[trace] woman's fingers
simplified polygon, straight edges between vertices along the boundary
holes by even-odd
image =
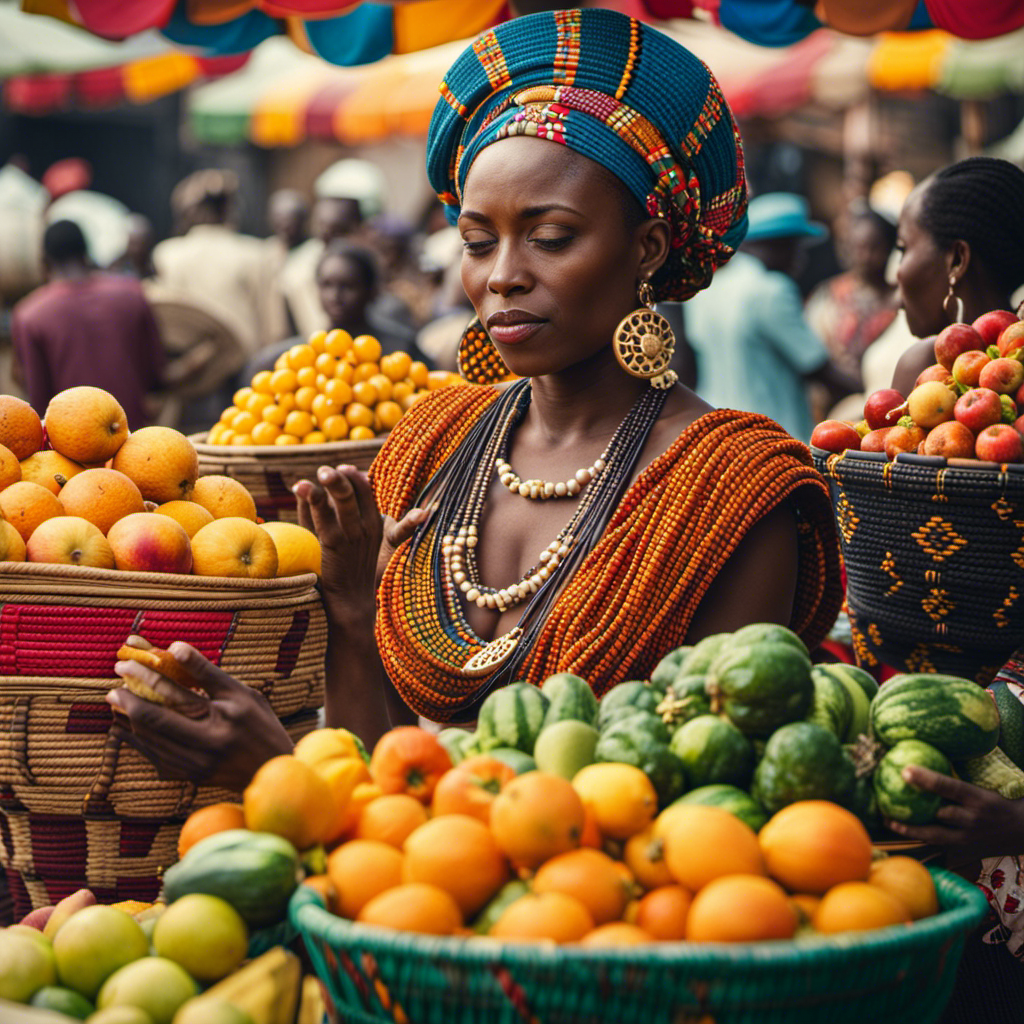
[[[161,697],[167,705],[176,709],[180,709],[197,704],[206,704],[205,700],[199,695],[149,667],[132,660],[124,660],[116,663],[115,672],[119,677],[136,679]]]
[[[359,474],[351,467],[340,467],[336,469],[324,466],[317,471],[317,479],[329,496],[336,510],[337,518],[342,530],[349,541],[360,541],[366,533],[365,512],[360,500],[360,493],[355,489]]]
[[[199,686],[213,699],[219,699],[239,694],[252,692],[250,688],[215,665],[191,645],[177,640],[169,646],[168,651],[189,673]]]
[[[202,750],[211,741],[203,723],[171,709],[140,697],[122,687],[111,691],[106,695],[107,702],[124,712],[131,724],[133,732],[152,737],[162,736],[173,743]]]
[[[983,792],[971,784],[919,766],[912,765],[903,769],[902,778],[917,788],[937,795],[947,800],[962,804],[971,803]]]
[[[961,830],[937,825],[916,826],[890,820],[886,820],[884,825],[892,831],[902,836],[928,844],[939,846],[959,845],[965,841],[965,835]]]
[[[420,508],[414,508],[398,521],[390,521],[385,532],[385,541],[393,551],[412,536],[418,526],[422,524],[427,518],[427,510]]]

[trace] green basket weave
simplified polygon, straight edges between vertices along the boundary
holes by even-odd
[[[302,935],[317,974],[343,1024],[676,1024],[927,1024],[938,1020],[950,996],[966,936],[987,913],[987,901],[976,887],[945,870],[932,869],[942,912],[912,925],[833,937],[746,945],[668,943],[610,951],[500,943],[492,940],[435,938],[357,925],[327,912],[317,894],[302,886],[291,900],[290,917]]]

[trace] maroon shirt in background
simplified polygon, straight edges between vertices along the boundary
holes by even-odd
[[[11,320],[14,349],[23,369],[30,402],[42,417],[51,396],[71,386],[89,385],[102,388],[113,394],[124,408],[131,429],[138,429],[148,423],[143,401],[145,394],[158,388],[166,358],[155,321],[138,282],[125,277],[98,272],[80,279],[55,281],[39,288],[15,306]]]

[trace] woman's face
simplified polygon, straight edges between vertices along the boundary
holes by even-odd
[[[851,224],[848,236],[848,251],[851,270],[866,279],[881,279],[884,275],[890,253],[888,240],[879,226],[868,217],[857,217]]]
[[[637,304],[637,285],[650,253],[639,211],[631,225],[628,193],[606,169],[564,146],[526,137],[514,137],[488,146],[477,156],[468,175],[458,224],[465,248],[462,263],[462,279],[467,295],[510,370],[521,376],[540,376],[561,371],[609,347],[616,325]]]
[[[351,325],[358,326],[362,323],[371,294],[360,268],[351,260],[343,255],[331,255],[324,259],[317,272],[317,282],[321,304],[329,318],[332,328],[345,328]]]
[[[935,238],[920,224],[919,215],[923,186],[918,186],[907,199],[900,215],[897,244],[901,257],[897,272],[898,295],[905,311],[909,329],[916,337],[924,338],[939,332],[951,321],[941,305],[949,290],[948,254],[937,245]]]

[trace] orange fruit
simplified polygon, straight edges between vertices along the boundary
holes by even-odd
[[[509,865],[488,827],[477,819],[464,815],[454,814],[433,818],[413,831],[404,842],[403,880],[407,882],[418,882],[434,885],[450,894],[466,918],[472,917],[487,903],[510,877]]]
[[[26,543],[15,527],[5,519],[0,519],[0,561],[25,561],[27,552]]]
[[[907,909],[912,920],[917,920],[937,914],[939,909],[937,895],[931,874],[923,864],[909,857],[901,856],[891,856],[872,863],[868,879],[869,883],[883,889],[901,901]]]
[[[415,392],[415,385],[408,381],[403,380],[395,383],[392,394],[392,400],[399,404]]]
[[[324,394],[329,401],[339,408],[343,408],[347,404],[352,401],[352,389],[350,385],[342,380],[335,378],[326,383],[324,389]]]
[[[745,942],[791,938],[796,930],[798,918],[783,889],[775,881],[756,875],[733,874],[717,877],[694,895],[687,919],[687,939],[691,941],[722,942]]]
[[[274,443],[276,446],[295,445],[301,444],[301,440],[293,435],[284,433],[275,438]]]
[[[236,433],[230,439],[229,444],[235,446],[253,446],[253,439],[251,433]]]
[[[301,439],[303,444],[307,445],[318,444],[322,444],[326,443],[327,439],[326,435],[320,430],[312,430]]]
[[[600,832],[595,814],[591,808],[584,804],[584,824],[580,838],[580,846],[595,849],[603,849],[604,839]]]
[[[332,416],[340,414],[341,410],[340,406],[332,401],[326,394],[318,394],[311,404],[311,409],[319,424],[323,425],[326,419]]]
[[[360,757],[337,756],[318,761],[313,767],[329,785],[334,813],[332,825],[324,841],[329,844],[336,842],[346,834],[348,825],[348,807],[356,786],[372,781],[367,766]]]
[[[253,413],[246,411],[241,411],[232,420],[230,424],[231,429],[235,431],[236,435],[243,434],[250,434],[257,421],[257,417]]]
[[[392,381],[384,374],[379,372],[366,381],[375,387],[378,395],[378,402],[387,401],[391,399],[393,387]]]
[[[255,521],[257,517],[255,502],[244,485],[227,476],[213,474],[201,477],[197,480],[192,492],[191,500],[203,506],[215,519],[238,516]]]
[[[586,907],[595,923],[599,925],[621,918],[631,895],[632,885],[613,860],[603,852],[591,849],[577,849],[553,857],[539,867],[534,878],[533,888],[536,893],[559,892],[575,897]]]
[[[274,403],[273,396],[268,394],[258,393],[254,393],[247,401],[245,410],[253,414],[258,418],[261,416],[263,409]]]
[[[272,832],[288,840],[300,851],[324,841],[335,823],[335,813],[330,786],[315,769],[291,755],[279,755],[264,763],[257,771],[243,793],[243,804],[246,827],[253,831]]]
[[[617,921],[598,926],[588,933],[580,940],[579,945],[585,948],[608,948],[628,946],[646,945],[654,941],[654,937],[636,925]]]
[[[337,365],[337,359],[329,353],[325,352],[317,356],[315,363],[315,368],[318,373],[323,374],[328,377],[333,376]]]
[[[538,771],[532,771],[511,780],[497,796],[491,807],[490,826],[498,845],[516,867],[536,867],[552,857],[578,847],[585,820],[584,806],[579,794],[566,779]]]
[[[123,473],[137,485],[144,499],[160,503],[189,498],[199,473],[198,455],[192,442],[179,431],[163,426],[149,426],[134,432],[127,438],[114,456],[112,468]],[[256,421],[251,413],[244,413],[249,417]]]
[[[559,892],[549,892],[541,894],[527,894],[510,904],[492,927],[489,934],[494,937],[509,940],[547,940],[559,943],[577,942],[594,929],[594,922],[585,906],[573,897]]]
[[[351,382],[353,386],[358,383],[368,382],[370,378],[377,374],[379,370],[378,364],[373,362],[365,362],[358,364],[354,367]]]
[[[297,387],[297,379],[295,371],[289,368],[275,370],[270,380],[270,386],[273,393],[277,395],[294,392]]]
[[[300,389],[304,387],[315,386],[317,381],[318,375],[317,370],[313,366],[308,366],[302,368],[296,372],[296,378],[297,384]]]
[[[842,881],[867,880],[872,860],[872,845],[867,831],[858,818],[849,811],[831,802],[822,800],[807,800],[791,804],[776,813],[761,829],[758,840],[768,873],[791,891],[821,894]]]
[[[231,405],[224,410],[221,415],[219,421],[223,425],[229,426],[236,415],[245,410],[239,409],[235,406]]]
[[[349,428],[347,421],[343,415],[330,415],[322,423],[323,431],[328,441],[336,441],[343,440],[348,436]]]
[[[102,389],[88,386],[67,388],[50,399],[44,419],[50,446],[67,457],[83,464],[102,464],[114,455],[128,435],[128,424],[124,410],[114,396]]]
[[[376,409],[376,414],[383,430],[390,430],[397,424],[403,413],[400,405],[393,401],[386,400],[381,402]]]
[[[261,417],[263,421],[280,428],[284,424],[288,411],[278,404],[274,404],[266,407],[262,412]]]
[[[130,513],[117,520],[110,528],[107,538],[114,555],[116,568],[125,571],[158,572],[184,574],[190,573],[192,566],[192,555],[188,536],[183,527],[170,517],[146,511]]]
[[[314,401],[319,397],[319,393],[315,386],[305,386],[299,388],[295,394],[295,400],[296,412],[309,412],[313,407]]]
[[[359,402],[353,402],[345,407],[344,414],[350,428],[359,427],[371,428],[373,421],[373,411],[365,405]]]
[[[797,893],[790,896],[790,901],[796,912],[800,923],[810,925],[813,920],[814,915],[821,901],[821,896],[814,894]]]
[[[274,578],[278,568],[278,556],[275,542],[265,530],[248,518],[236,516],[215,519],[198,530],[191,539],[193,571],[196,575],[243,578]]]
[[[413,361],[410,365],[408,376],[412,383],[418,388],[425,388],[429,380],[429,370],[426,364],[421,361]]]
[[[362,381],[355,384],[352,389],[355,401],[369,407],[373,407],[377,402],[379,397],[377,388],[369,381]]]
[[[39,416],[29,403],[10,395],[0,395],[0,443],[10,450],[18,461],[26,459],[41,449],[43,444],[43,433],[42,424]]]
[[[323,330],[319,330],[312,333],[307,340],[308,345],[312,348],[315,353],[319,354],[326,350],[326,344],[328,332]]]
[[[53,493],[58,494],[63,485],[75,475],[82,472],[85,467],[53,450],[43,450],[30,456],[20,464],[21,479],[37,483],[45,487]]]
[[[664,855],[664,841],[654,835],[652,826],[628,838],[623,851],[623,858],[636,880],[646,890],[671,885],[675,880],[668,868]]]
[[[272,375],[272,371],[265,370],[259,372],[252,377],[251,387],[254,392],[261,394],[269,395],[273,393],[270,386],[270,382]]]
[[[334,329],[327,333],[325,341],[325,351],[337,359],[342,357],[352,348],[352,338],[348,331],[341,329]]]
[[[230,430],[222,423],[218,422],[211,427],[206,436],[206,443],[211,444],[219,444],[223,443],[222,438],[225,430]]]
[[[287,352],[284,352],[278,356],[274,363],[273,372],[276,372],[288,368],[287,359]]]
[[[453,375],[447,371],[441,370],[430,371],[428,375],[427,386],[428,390],[437,390],[449,386]]]
[[[237,390],[233,395],[232,401],[235,407],[241,410],[245,408],[249,398],[255,393],[251,387],[246,386]]]
[[[27,481],[19,481],[10,485],[0,493],[0,515],[14,527],[26,543],[37,526],[49,518],[66,514],[62,504],[55,495],[41,485]]]
[[[394,793],[379,796],[363,807],[353,832],[355,838],[382,842],[401,850],[404,842],[412,832],[428,821],[428,813],[422,802],[406,793]]]
[[[376,436],[374,430],[369,427],[360,425],[352,427],[349,432],[349,440],[354,441],[366,441],[374,439]]]
[[[432,798],[432,811],[434,816],[449,814],[466,814],[489,825],[492,804],[497,794],[517,775],[514,770],[497,759],[485,754],[468,758],[441,776]]]
[[[763,875],[766,871],[756,835],[752,829],[729,812],[717,807],[697,805],[676,805],[662,813],[655,825],[654,835],[665,842],[664,858],[676,881],[695,892],[715,879],[728,875]]]
[[[693,899],[693,894],[685,887],[675,884],[669,884],[652,889],[642,897],[636,909],[635,922],[655,939],[661,941],[679,941],[686,938],[686,927],[688,915]]]
[[[218,802],[193,811],[186,820],[179,835],[178,846],[179,859],[200,840],[210,835],[227,830],[245,828],[245,817],[241,804],[230,802]]]
[[[381,372],[387,376],[392,382],[397,382],[405,378],[409,375],[412,364],[412,358],[405,351],[397,351],[380,358]]]
[[[645,829],[652,821],[657,811],[657,794],[644,772],[634,766],[610,762],[588,765],[581,769],[573,779],[572,784],[584,803],[593,809],[600,831],[604,836],[615,839],[625,839]]]
[[[327,874],[336,892],[337,910],[341,916],[355,918],[365,905],[376,896],[401,884],[403,854],[393,846],[374,840],[353,839],[335,848],[327,858]]]
[[[300,438],[311,432],[314,428],[313,418],[309,412],[296,409],[295,411],[289,413],[284,424],[284,432],[288,433]]]
[[[287,351],[287,364],[291,370],[296,371],[305,367],[313,366],[316,358],[316,353],[310,345],[306,344],[295,344]]]
[[[23,478],[22,465],[12,452],[6,446],[0,445],[0,491],[11,484],[19,481]],[[55,495],[59,488],[51,474],[49,483],[41,483]],[[30,460],[36,456],[30,456]],[[44,475],[43,481],[47,480]],[[37,480],[33,482],[42,482]]]
[[[259,445],[273,445],[277,438],[281,433],[280,427],[270,422],[263,421],[255,425],[252,431],[251,436],[254,444]]]
[[[319,575],[321,570],[321,546],[315,534],[297,524],[284,522],[268,522],[261,525],[262,529],[271,536],[277,551],[278,559],[276,576],[281,577],[290,576],[311,572]]]
[[[452,766],[450,756],[434,734],[417,726],[399,726],[388,731],[375,743],[370,762],[370,770],[374,780],[387,793],[407,793],[429,805],[438,781]]]
[[[335,372],[335,378],[349,384],[353,383],[354,373],[354,368],[352,364],[345,359],[339,362]]]
[[[382,893],[366,904],[357,917],[360,923],[380,926],[397,930],[436,935],[451,935],[464,924],[457,905],[450,895],[437,887],[421,883],[407,883]]]
[[[372,802],[384,794],[378,784],[371,782],[357,783],[350,797],[341,823],[342,835],[352,837],[363,812]]]
[[[825,894],[814,913],[813,925],[816,930],[824,934],[871,930],[903,923],[910,920],[909,910],[901,900],[881,887],[867,882],[852,881],[839,884]]]
[[[360,362],[377,362],[381,359],[382,349],[380,344],[377,339],[369,335],[359,335],[353,339],[352,346],[352,351]]]

